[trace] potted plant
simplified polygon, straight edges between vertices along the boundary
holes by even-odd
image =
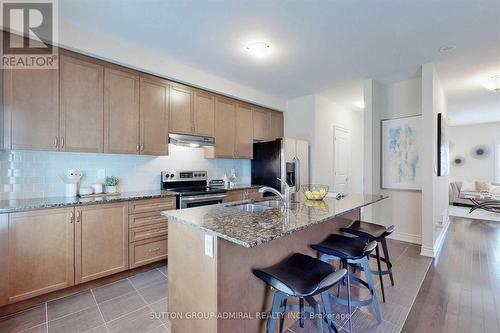
[[[119,180],[118,177],[114,176],[107,176],[105,180],[105,189],[106,193],[116,193],[117,191],[117,185],[119,184]]]

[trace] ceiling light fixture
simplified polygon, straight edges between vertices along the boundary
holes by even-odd
[[[270,44],[266,42],[258,41],[260,42],[254,42],[250,43],[245,46],[245,49],[248,53],[257,58],[260,59],[266,56],[270,53]]]
[[[487,81],[483,83],[483,86],[489,90],[499,92],[500,90],[500,75],[496,75],[494,76],[493,76]]]
[[[439,52],[446,52],[451,51],[456,49],[458,47],[455,45],[445,45],[439,48]]]

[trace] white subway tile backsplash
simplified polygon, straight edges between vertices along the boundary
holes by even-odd
[[[251,164],[249,160],[211,159],[205,159],[203,149],[180,147],[169,145],[169,156],[161,157],[126,155],[54,152],[22,151],[6,151],[0,152],[0,181],[2,181],[0,199],[32,198],[39,197],[64,196],[65,186],[59,176],[65,175],[68,169],[77,169],[85,172],[81,184],[88,185],[103,181],[98,178],[98,169],[104,169],[107,176],[114,175],[120,178],[120,190],[124,192],[143,190],[154,190],[160,188],[160,171],[165,170],[207,170],[209,179],[222,178],[225,173],[229,174],[231,169],[235,169],[240,183],[250,183],[251,171]]]

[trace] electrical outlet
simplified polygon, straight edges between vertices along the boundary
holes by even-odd
[[[105,169],[98,169],[97,172],[97,178],[100,179],[105,179],[106,175]]]
[[[213,257],[214,255],[214,249],[213,240],[213,236],[209,235],[210,234],[205,234],[205,255],[209,257]]]

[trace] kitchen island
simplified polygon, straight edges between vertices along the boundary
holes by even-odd
[[[359,218],[361,208],[385,199],[385,196],[352,194],[342,199],[327,198],[322,201],[307,201],[302,196],[288,209],[279,206],[277,201],[263,201],[252,204],[238,203],[204,206],[182,210],[161,212],[169,219],[168,251],[169,255],[169,292],[168,297],[169,314],[172,324],[172,332],[265,332],[265,320],[261,318],[270,310],[273,293],[262,281],[253,275],[252,269],[266,267],[277,263],[291,254],[297,252],[315,256],[309,245],[318,242]]]

